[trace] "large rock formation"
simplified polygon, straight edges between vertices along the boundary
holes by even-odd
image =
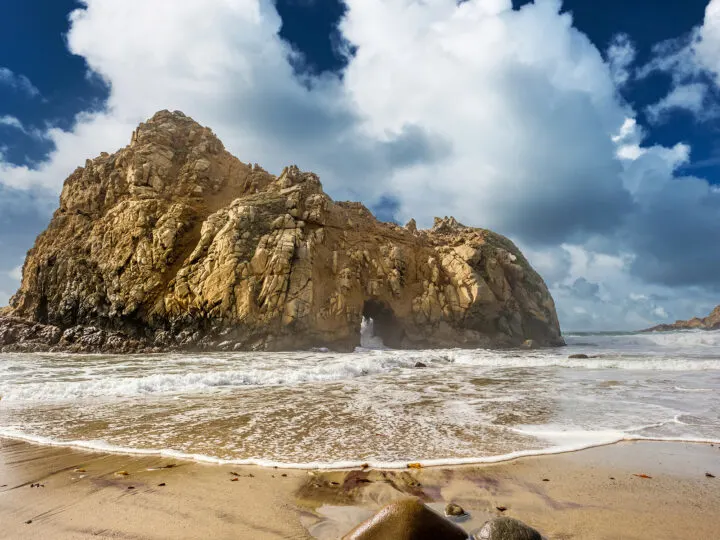
[[[513,347],[530,340],[539,347],[563,344],[554,305],[543,281],[511,241],[488,230],[466,227],[452,218],[437,219],[431,231],[380,222],[360,203],[334,202],[323,191],[318,176],[288,166],[278,178],[229,154],[214,134],[181,113],[161,111],[134,132],[129,146],[111,155],[105,153],[75,171],[65,182],[59,206],[47,230],[39,236],[24,265],[22,285],[0,322],[0,347],[8,349],[137,350],[145,347],[235,350],[285,350],[321,347],[348,351],[359,345],[362,316],[373,317],[377,333],[388,346],[402,348],[449,347]]]
[[[645,332],[663,331],[686,330],[696,329],[707,330],[720,330],[720,304],[707,317],[703,318],[694,317],[694,318],[685,321],[679,320],[671,324],[664,324],[645,330]]]

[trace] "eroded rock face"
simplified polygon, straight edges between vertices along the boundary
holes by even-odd
[[[2,322],[7,327],[16,326],[19,318],[52,328],[48,347],[63,348],[62,338],[69,329],[92,327],[98,334],[98,350],[113,349],[106,343],[126,339],[144,347],[232,350],[289,350],[316,347],[350,350],[359,345],[362,317],[373,317],[377,333],[388,346],[402,348],[451,347],[514,347],[528,340],[543,347],[562,344],[555,307],[546,285],[511,241],[490,231],[467,227],[452,218],[436,219],[432,230],[417,230],[414,220],[405,227],[379,221],[360,203],[334,202],[324,192],[317,176],[288,166],[278,178],[229,154],[212,132],[178,112],[161,111],[135,131],[129,146],[111,155],[103,154],[75,171],[66,181],[58,208],[47,230],[39,236],[25,263],[22,284]],[[28,339],[4,340],[6,350]]]
[[[720,329],[720,306],[717,306],[707,317],[703,318],[696,317],[686,321],[679,320],[672,324],[664,324],[645,330],[646,332],[661,331],[686,330],[694,329],[709,330],[716,330]]]

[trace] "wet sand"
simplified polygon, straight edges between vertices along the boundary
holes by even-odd
[[[503,514],[518,518],[542,531],[549,539],[691,539],[720,538],[720,478],[706,477],[706,472],[720,477],[720,449],[717,445],[649,442],[626,443],[561,455],[526,458],[500,464],[400,471],[353,470],[349,471],[306,471],[213,465],[160,458],[96,453],[0,439],[0,538],[76,539],[95,538],[149,539],[338,538],[383,505],[409,495],[417,496],[438,510],[448,502],[460,503],[471,516],[459,524],[470,531],[480,526],[488,517]]]

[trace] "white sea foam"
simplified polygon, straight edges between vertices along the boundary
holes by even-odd
[[[678,386],[675,386],[674,389],[681,392],[713,392],[714,390],[710,388],[686,388]]]
[[[5,402],[26,401],[50,401],[219,391],[235,387],[293,385],[304,383],[321,383],[389,373],[395,370],[412,368],[419,361],[432,367],[454,366],[467,368],[508,369],[565,368],[569,369],[663,371],[671,372],[720,370],[720,358],[695,358],[648,356],[643,357],[611,356],[583,359],[569,359],[566,351],[515,353],[491,351],[441,350],[415,351],[365,350],[353,354],[303,353],[301,357],[248,359],[241,357],[234,360],[225,356],[207,356],[199,358],[176,355],[166,364],[158,357],[134,358],[129,366],[126,359],[114,364],[103,359],[95,363],[86,358],[86,365],[80,368],[54,367],[52,362],[39,366],[25,365],[21,371],[16,363],[4,366],[7,377],[0,376],[0,395]],[[695,389],[678,387],[678,391],[699,393],[713,390],[704,388]],[[14,356],[15,363],[24,361]]]
[[[592,369],[650,370],[659,371],[691,371],[720,370],[720,358],[681,358],[650,355],[645,357],[620,356],[613,354],[604,354],[596,358],[580,359],[570,359],[568,352],[563,350],[563,354],[538,352],[531,354],[512,356],[490,352],[486,354],[479,354],[473,351],[452,351],[447,354],[457,363],[481,367],[498,368],[531,368],[554,367]]]
[[[361,330],[360,339],[361,343],[360,350],[382,350],[386,348],[381,338],[375,335],[375,329],[374,319],[363,317],[361,325]]]
[[[444,350],[402,351],[382,349],[379,343],[365,340],[365,347],[352,354],[313,351],[294,353],[251,353],[131,355],[0,355],[0,435],[42,443],[114,452],[164,456],[210,462],[308,468],[347,468],[365,463],[384,468],[405,468],[408,462],[419,462],[426,466],[494,462],[525,456],[564,452],[630,440],[717,442],[720,438],[720,405],[714,398],[720,391],[720,332],[677,332],[661,334],[567,336],[568,348],[533,351]],[[570,359],[569,354],[586,353],[592,358]],[[419,361],[429,367],[414,368]]]
[[[1,437],[47,446],[71,448],[106,453],[126,455],[153,456],[221,465],[244,465],[271,468],[313,470],[334,470],[369,467],[383,470],[406,469],[410,463],[419,464],[423,467],[433,467],[500,463],[521,458],[569,453],[625,442],[649,441],[656,442],[674,442],[698,444],[720,444],[720,439],[669,437],[652,437],[632,436],[607,432],[598,432],[583,434],[579,432],[570,435],[565,443],[541,449],[521,450],[498,455],[458,458],[420,459],[407,459],[399,461],[349,460],[330,462],[317,461],[297,462],[280,461],[256,458],[240,459],[227,459],[201,454],[184,453],[171,449],[148,449],[117,446],[100,440],[86,440],[62,441],[40,436],[27,435],[15,430],[0,428]]]
[[[382,373],[411,365],[413,359],[404,359],[392,356],[383,358],[345,355],[324,362],[322,358],[310,358],[307,363],[272,367],[264,365],[239,369],[222,369],[207,372],[203,370],[186,373],[162,373],[130,377],[107,377],[103,371],[96,373],[96,377],[79,380],[60,381],[50,380],[38,383],[15,384],[11,385],[0,384],[0,394],[5,401],[46,401],[69,400],[97,397],[119,397],[204,391],[232,387],[289,385],[311,382],[322,382],[342,380]]]

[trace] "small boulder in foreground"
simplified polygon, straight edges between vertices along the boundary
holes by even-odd
[[[470,537],[474,540],[543,540],[541,534],[536,530],[515,519],[507,517],[500,517],[489,521],[478,531]]]
[[[446,516],[453,517],[457,517],[464,516],[466,513],[464,509],[461,506],[454,503],[450,503],[445,507],[445,512]]]
[[[410,498],[394,502],[380,510],[377,514],[361,524],[345,536],[342,540],[467,540],[468,534],[461,528],[430,509],[417,498]]]

